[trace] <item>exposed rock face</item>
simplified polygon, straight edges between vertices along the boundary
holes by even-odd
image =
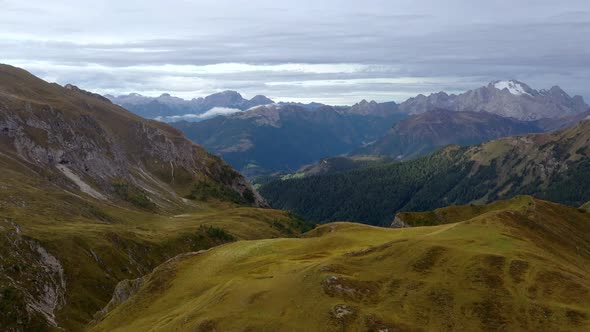
[[[513,81],[495,81],[486,86],[457,95],[449,95],[443,92],[436,93],[429,96],[420,95],[410,99],[399,105],[399,109],[403,112],[414,114],[423,113],[432,109],[441,108],[459,111],[487,112],[523,120],[537,120],[543,118],[560,118],[575,115],[587,111],[588,107],[581,96],[571,97],[559,87],[555,86],[548,90],[542,90],[538,91],[521,82],[512,80]]]
[[[102,319],[105,316],[118,305],[128,300],[132,296],[136,294],[144,283],[145,281],[145,277],[141,277],[136,279],[130,280],[124,280],[118,283],[115,288],[112,299],[104,308],[95,314],[95,319],[98,320]]]
[[[353,114],[365,116],[372,116],[387,117],[394,113],[399,112],[398,105],[394,102],[378,103],[374,101],[370,101],[362,100],[362,101],[350,107],[341,107],[337,109],[344,114]]]
[[[169,259],[154,270],[151,274],[147,274],[139,278],[128,280],[121,280],[116,286],[111,299],[103,309],[95,313],[93,321],[90,325],[91,325],[101,320],[111,311],[122,303],[126,301],[139,292],[144,285],[149,284],[150,278],[154,273],[165,271],[174,271],[174,264],[185,259],[208,252],[210,249],[189,252],[177,255]]]
[[[58,327],[55,316],[56,312],[65,302],[66,282],[62,265],[58,259],[37,242],[22,235],[19,226],[10,220],[0,218],[0,226],[2,231],[0,235],[0,283],[3,287],[0,300],[3,310],[0,314],[0,321],[11,325],[3,327],[9,330],[21,331],[26,327],[45,325]]]
[[[397,213],[393,221],[390,226],[392,228],[407,228],[412,227],[404,221]]]
[[[49,84],[21,70],[5,65],[0,67],[0,143],[5,147],[2,151],[22,161],[32,169],[41,170],[55,178],[55,183],[71,190],[78,190],[98,199],[114,198],[119,184],[135,189],[159,207],[168,208],[186,203],[180,197],[204,181],[211,181],[236,193],[254,206],[267,206],[262,199],[241,176],[222,161],[183,137],[180,132],[164,124],[144,120],[111,103],[103,97],[70,86],[63,88],[55,84]]]

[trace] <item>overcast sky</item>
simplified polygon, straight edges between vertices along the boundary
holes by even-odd
[[[457,92],[478,87],[496,79],[519,79],[538,89],[559,85],[571,94],[580,94],[590,101],[590,0],[521,0],[517,1],[433,0],[301,0],[125,1],[0,0],[0,62],[22,67],[47,80],[62,84],[71,83],[95,92],[117,94],[135,92],[157,96],[165,91],[187,99],[229,89],[236,90],[248,98],[261,93],[280,101],[316,101],[335,104],[350,104],[364,98],[380,101],[402,101],[417,94],[440,91]]]

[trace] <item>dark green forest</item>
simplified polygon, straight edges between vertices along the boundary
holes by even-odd
[[[388,226],[398,211],[427,211],[446,206],[468,204],[475,201],[482,203],[524,194],[573,206],[579,206],[590,200],[590,161],[587,157],[575,162],[568,161],[566,171],[558,173],[543,181],[540,178],[525,184],[523,175],[517,174],[502,175],[498,165],[507,160],[494,160],[487,166],[472,167],[474,162],[465,157],[464,152],[468,148],[456,148],[441,151],[415,160],[337,173],[285,180],[272,181],[261,186],[260,192],[274,208],[287,209],[314,222],[345,221],[355,221],[375,225]],[[509,189],[505,190],[505,183],[510,183]]]

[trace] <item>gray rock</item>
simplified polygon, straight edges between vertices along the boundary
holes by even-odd
[[[399,215],[400,214],[396,214],[393,221],[390,226],[392,228],[410,228],[411,226],[404,221],[403,221]]]

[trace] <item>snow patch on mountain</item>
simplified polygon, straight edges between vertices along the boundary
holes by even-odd
[[[515,81],[496,81],[494,85],[495,88],[501,90],[507,89],[511,94],[516,95],[530,95],[521,84]]]
[[[251,111],[262,108],[271,108],[280,109],[281,107],[282,106],[276,103],[268,103],[270,104],[260,105],[254,106],[244,111],[246,112]]]

